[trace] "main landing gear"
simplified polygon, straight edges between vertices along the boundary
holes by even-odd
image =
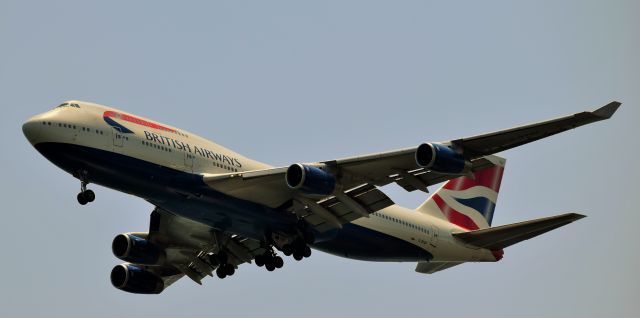
[[[209,261],[213,266],[217,265],[216,274],[220,279],[224,279],[225,277],[234,275],[235,271],[235,267],[228,263],[228,255],[224,252],[220,252],[217,254],[211,254],[209,257]]]
[[[279,255],[278,257],[270,246],[265,253],[261,255],[257,255],[255,258],[256,265],[260,267],[264,266],[269,272],[273,271],[277,268],[282,268],[284,264],[283,260]]]
[[[310,247],[303,241],[298,239],[289,244],[285,244],[282,248],[282,252],[287,256],[293,255],[293,258],[297,261],[310,257],[311,253]]]
[[[87,188],[88,181],[87,180],[86,175],[87,175],[86,171],[82,171],[80,174],[81,184],[81,191],[77,196],[77,200],[79,204],[84,205],[95,200],[95,194],[92,190],[88,189]]]

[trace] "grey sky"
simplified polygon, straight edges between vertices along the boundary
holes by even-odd
[[[2,101],[2,192],[0,316],[106,317],[123,316],[252,316],[268,314],[315,317],[358,315],[369,317],[405,316],[579,317],[632,317],[638,314],[640,290],[637,199],[640,84],[640,6],[637,1],[540,1],[514,4],[510,1],[437,2],[433,1],[222,1],[183,2],[83,1],[4,1],[0,2],[0,89]],[[414,273],[414,263],[362,263],[315,252],[311,258],[299,263],[287,259],[283,270],[270,273],[253,265],[242,266],[231,280],[206,279],[202,288],[185,278],[158,296],[131,295],[114,289],[108,281],[109,270],[120,261],[111,255],[110,244],[116,233],[147,230],[150,206],[139,199],[96,186],[97,201],[83,208],[74,201],[80,183],[42,158],[27,142],[19,128],[27,117],[48,110],[65,99],[79,99],[109,105],[184,128],[263,162],[279,165],[373,152],[466,136],[576,112],[619,100],[624,103],[615,118],[503,153],[508,161],[493,224],[502,224],[566,212],[583,212],[589,218],[506,250],[505,258],[496,264],[467,264],[431,276]],[[398,204],[415,207],[426,197],[390,186],[384,189]]]

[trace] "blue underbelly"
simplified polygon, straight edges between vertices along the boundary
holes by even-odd
[[[235,198],[213,190],[204,183],[200,175],[180,171],[121,154],[89,147],[63,143],[39,143],[34,146],[40,153],[60,168],[74,175],[80,170],[87,170],[90,182],[143,198],[153,204],[173,213],[202,223],[224,232],[236,234],[262,241],[268,233],[276,231],[290,231],[298,221],[295,215],[286,211],[280,211],[258,204]],[[413,244],[373,230],[353,224],[345,224],[342,229],[326,233],[317,233],[316,237],[323,241],[313,244],[312,248],[336,255],[356,259],[374,261],[420,261],[432,259],[431,254]]]
[[[290,230],[297,220],[293,214],[283,211],[278,211],[262,205],[235,198],[216,191],[205,185],[200,175],[180,171],[124,155],[94,148],[64,143],[40,143],[34,146],[44,156],[60,168],[74,175],[80,170],[87,170],[90,182],[143,198],[149,202],[173,213],[205,224],[215,229],[256,239],[262,241],[268,232]]]
[[[344,224],[342,229],[338,231],[332,239],[314,244],[313,248],[335,255],[359,260],[376,261],[413,262],[430,260],[434,257],[425,250],[413,244],[395,237],[361,226],[352,223]]]

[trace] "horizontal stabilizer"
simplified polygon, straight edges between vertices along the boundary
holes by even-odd
[[[584,215],[573,213],[566,214],[533,220],[467,232],[454,233],[453,236],[467,244],[492,250],[499,250],[520,242],[537,236],[585,217]]]
[[[427,274],[431,274],[459,265],[465,263],[463,262],[419,262],[416,267],[415,271],[419,273]]]

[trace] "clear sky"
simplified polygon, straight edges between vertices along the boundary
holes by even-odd
[[[2,150],[1,209],[0,317],[124,317],[254,316],[311,317],[437,317],[441,316],[506,317],[635,317],[640,308],[638,179],[640,79],[640,5],[635,1],[365,1],[0,1],[0,93]],[[79,99],[109,105],[192,131],[255,159],[278,165],[355,155],[462,137],[595,108],[617,99],[624,105],[612,119],[502,153],[508,160],[493,225],[497,225],[567,212],[585,213],[589,218],[508,249],[501,263],[463,265],[434,275],[416,274],[411,263],[373,263],[349,260],[315,252],[311,258],[299,263],[287,259],[284,269],[271,273],[252,265],[243,265],[231,279],[206,279],[201,287],[184,278],[158,296],[131,295],[112,288],[108,278],[111,268],[120,262],[110,252],[111,241],[117,233],[147,230],[150,205],[140,199],[94,185],[98,200],[83,208],[75,202],[80,183],[42,158],[22,136],[21,125],[29,116],[46,111],[66,99]],[[425,199],[424,193],[407,193],[393,185],[384,189],[397,204],[414,207]]]

